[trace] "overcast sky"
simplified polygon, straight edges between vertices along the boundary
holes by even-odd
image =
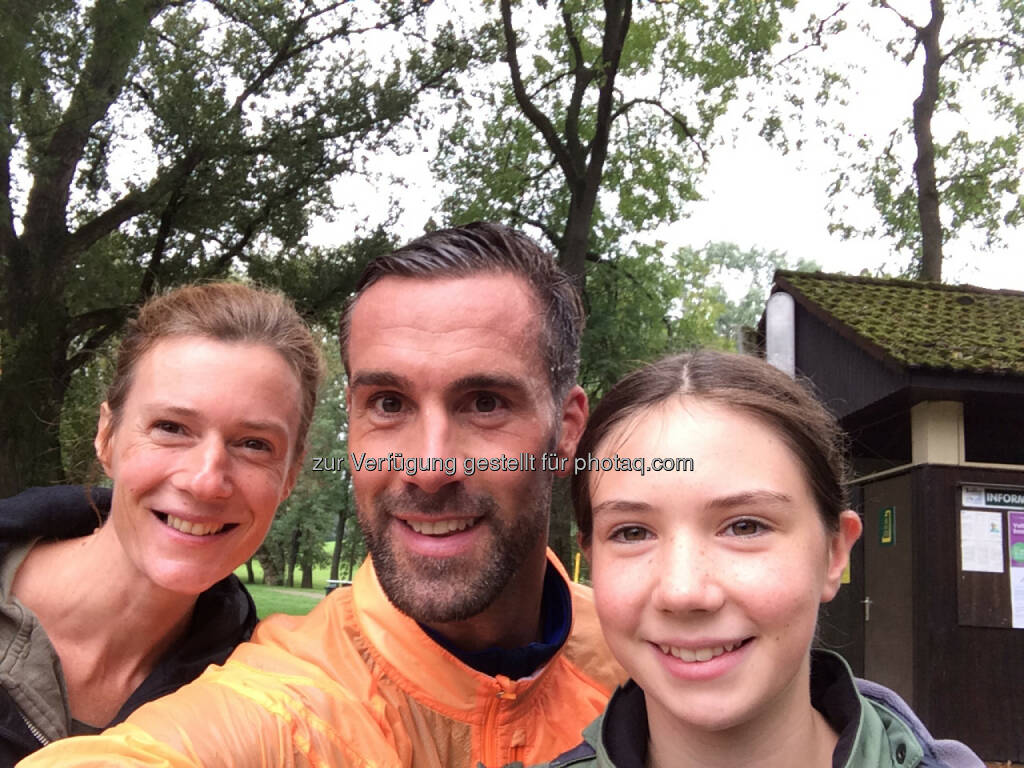
[[[828,271],[841,271],[854,274],[885,268],[894,273],[907,263],[907,255],[894,255],[886,241],[860,239],[844,241],[828,232],[827,189],[835,156],[812,132],[803,151],[782,155],[757,136],[756,126],[739,118],[744,105],[737,103],[722,125],[722,134],[736,136],[713,149],[708,170],[701,187],[705,201],[688,205],[685,217],[655,233],[673,249],[680,246],[698,247],[713,241],[732,241],[745,248],[757,247],[815,261]],[[907,67],[891,59],[879,45],[851,32],[844,42],[834,43],[828,54],[838,61],[860,61],[870,74],[857,79],[857,88],[844,119],[851,135],[885,137],[893,125],[894,115],[909,116],[913,100],[920,89],[920,63]],[[407,211],[398,224],[403,236],[416,236],[432,212],[441,194],[426,169],[434,148],[428,147],[398,161],[382,161],[380,168],[397,168],[408,178],[404,189],[347,179],[339,198],[358,202],[355,209],[315,228],[310,240],[320,243],[344,242],[358,220],[378,221],[384,216],[389,189]],[[1024,290],[1024,232],[1009,231],[1003,248],[987,250],[982,243],[969,241],[947,244],[944,280],[988,287]],[[879,37],[903,34],[899,20],[879,9],[865,9]],[[866,222],[874,216],[866,202],[847,197],[853,217]],[[958,118],[975,132],[988,128],[977,120],[982,111],[969,109]],[[904,12],[922,17],[927,4],[922,0],[904,0]],[[954,127],[951,119],[937,115],[934,128],[938,139]]]

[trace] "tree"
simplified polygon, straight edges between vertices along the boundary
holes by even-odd
[[[478,219],[499,220],[537,230],[552,244],[560,263],[586,290],[590,320],[583,373],[599,389],[609,382],[632,347],[642,342],[624,329],[638,323],[650,332],[646,352],[664,349],[674,323],[666,323],[666,284],[657,277],[658,256],[628,237],[678,217],[684,202],[698,198],[696,183],[706,163],[716,123],[737,93],[741,79],[766,73],[769,52],[780,36],[782,12],[794,4],[789,0],[697,3],[568,0],[521,3],[498,0],[497,17],[478,32],[482,61],[493,64],[480,79],[467,83],[432,169],[455,190],[442,204],[444,216],[453,224]],[[568,562],[572,541],[563,490],[556,493],[550,542],[564,562]],[[648,310],[642,317],[629,314],[630,304],[608,301],[604,291],[634,295]],[[616,349],[615,364],[595,353]],[[627,323],[611,324],[612,315]]]
[[[347,294],[357,258],[387,241],[378,231],[348,250],[311,252],[301,246],[310,215],[330,206],[330,181],[359,169],[363,156],[397,141],[393,128],[409,118],[421,93],[440,86],[464,60],[465,52],[443,28],[429,46],[413,35],[423,4],[417,0],[394,0],[372,4],[325,0],[145,0],[141,2],[63,0],[7,0],[0,10],[0,268],[0,495],[62,478],[57,426],[71,377],[120,329],[131,309],[160,288],[240,271],[271,281],[317,276],[295,295],[308,313],[334,306]],[[363,49],[373,34],[410,50],[387,68],[375,67]]]
[[[1024,101],[1021,97],[1021,79],[1024,74],[1024,4],[1018,0],[930,0],[926,3],[873,0],[874,11],[858,26],[832,22],[831,32],[874,37],[897,62],[921,68],[921,85],[907,117],[893,116],[896,124],[880,148],[864,135],[845,148],[840,137],[848,133],[844,115],[834,122],[829,141],[842,152],[846,164],[839,169],[830,190],[836,229],[844,235],[881,235],[894,242],[897,251],[912,253],[916,275],[923,280],[941,280],[944,245],[974,229],[982,235],[985,248],[998,244],[1002,228],[1018,226],[1024,217],[1024,197],[1019,186],[1024,167],[1021,138],[1024,133]],[[851,187],[857,195],[871,199],[881,222],[862,227],[849,222],[842,192]],[[835,60],[828,60],[817,69],[825,75],[819,101],[835,104],[831,87],[848,81]],[[893,33],[883,25],[891,20],[898,25]],[[852,13],[843,2],[836,14]],[[876,83],[879,75],[868,70],[867,74]]]
[[[308,451],[291,496],[282,504],[267,536],[256,555],[263,569],[267,583],[283,583],[288,587],[294,586],[294,569],[300,567],[302,588],[312,588],[312,571],[315,566],[326,564],[332,556],[325,551],[324,545],[335,532],[337,519],[347,508],[349,477],[347,470],[345,428],[347,418],[344,403],[344,373],[334,332],[322,332],[322,347],[327,365],[327,376],[319,397],[308,437]]]
[[[499,0],[500,24],[491,23],[479,32],[484,62],[505,61],[508,75],[491,66],[492,77],[469,85],[457,105],[452,127],[446,133],[433,171],[456,189],[442,204],[446,216],[456,223],[483,217],[537,228],[556,250],[561,265],[583,283],[586,261],[613,257],[625,235],[649,229],[677,217],[684,202],[697,199],[696,182],[706,163],[715,125],[737,92],[740,79],[765,73],[768,53],[780,36],[780,11],[793,5],[787,0],[761,2],[671,3],[577,0],[513,5],[512,0]]]

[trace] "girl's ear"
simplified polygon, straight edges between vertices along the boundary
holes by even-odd
[[[857,513],[851,510],[846,510],[840,514],[838,531],[830,536],[828,559],[828,566],[822,592],[821,603],[829,602],[834,598],[838,591],[843,573],[849,563],[849,557],[851,549],[862,533],[862,523]]]
[[[583,554],[587,561],[591,563],[591,547],[589,542],[585,542],[581,533],[583,532],[577,531],[577,542],[579,549]]]

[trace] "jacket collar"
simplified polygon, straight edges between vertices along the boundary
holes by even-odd
[[[558,655],[531,677],[519,680],[512,680],[502,675],[492,677],[472,669],[446,650],[427,635],[417,622],[394,607],[383,591],[371,560],[368,556],[353,580],[353,603],[355,617],[361,631],[369,641],[367,651],[382,666],[384,673],[400,687],[437,710],[464,720],[479,720],[482,716],[479,704],[480,698],[514,698],[518,701],[528,698],[536,683],[557,659]],[[568,582],[567,574],[555,555],[548,549],[548,563],[554,566],[563,582]],[[411,679],[406,670],[414,671],[415,679]]]

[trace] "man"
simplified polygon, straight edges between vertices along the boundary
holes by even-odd
[[[529,238],[502,226],[480,223],[428,235],[369,265],[341,322],[341,343],[348,376],[349,447],[359,519],[370,554],[350,589],[337,590],[307,617],[272,617],[225,663],[174,694],[138,710],[125,724],[100,736],[58,742],[23,765],[147,764],[192,765],[466,766],[545,761],[577,743],[581,731],[600,711],[621,673],[604,646],[587,590],[571,584],[545,546],[553,471],[565,473],[587,416],[586,396],[575,383],[583,309],[571,282]]]

